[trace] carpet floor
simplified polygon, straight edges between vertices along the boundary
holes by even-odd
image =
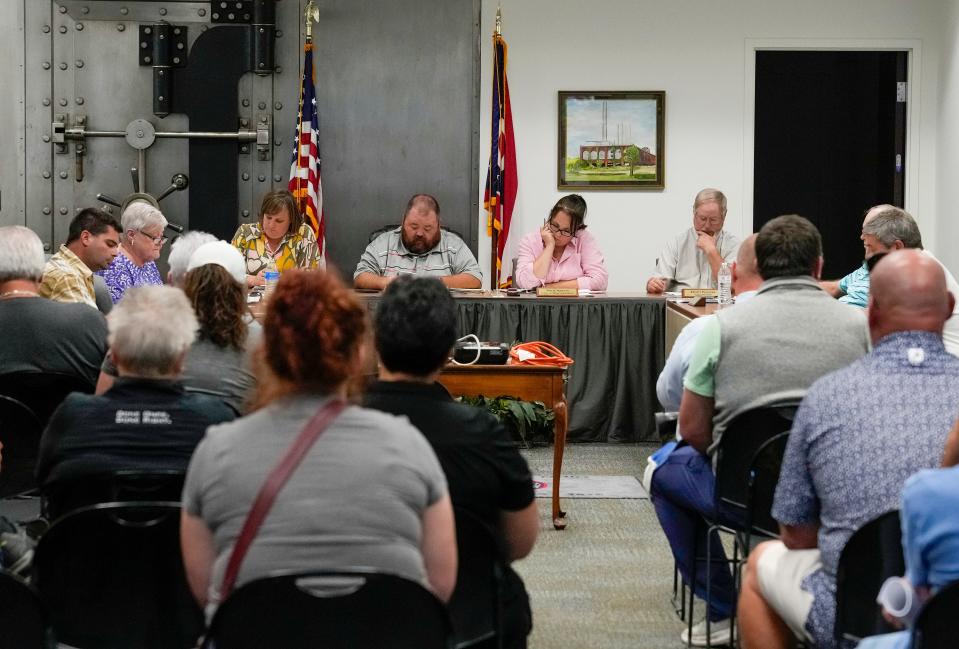
[[[569,523],[564,531],[553,530],[549,499],[537,499],[540,516],[540,535],[531,555],[513,565],[523,578],[531,597],[534,627],[529,645],[531,649],[658,649],[684,646],[678,638],[685,625],[677,618],[670,603],[673,569],[672,557],[649,500],[629,499],[567,499],[562,501]],[[656,445],[571,444],[565,450],[563,474],[598,475],[641,475],[648,455],[656,449]],[[552,447],[522,451],[535,475],[551,475]]]

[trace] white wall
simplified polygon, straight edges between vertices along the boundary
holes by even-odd
[[[959,251],[956,246],[959,241],[959,222],[957,184],[959,169],[959,1],[947,0],[945,14],[940,23],[943,28],[939,59],[940,89],[938,108],[937,166],[938,190],[938,232],[937,245],[932,246],[940,260],[950,268],[954,275],[959,275]]]
[[[508,73],[519,162],[519,195],[513,223],[517,235],[535,229],[562,192],[556,188],[557,90],[666,90],[665,191],[582,191],[589,205],[587,223],[604,250],[610,272],[610,291],[641,291],[665,240],[690,224],[692,197],[703,186],[722,188],[730,200],[726,228],[740,236],[751,231],[752,215],[743,212],[751,186],[751,125],[745,117],[753,79],[747,77],[747,54],[758,40],[767,45],[779,38],[785,47],[862,46],[878,49],[910,43],[928,53],[913,71],[921,88],[910,107],[918,110],[911,151],[918,152],[917,160],[907,160],[907,206],[918,218],[929,247],[936,249],[936,183],[936,124],[940,110],[951,107],[953,116],[959,114],[959,94],[952,92],[948,106],[938,106],[938,48],[944,7],[938,0],[726,0],[672,0],[668,2],[629,0],[503,0],[503,33],[509,45]],[[489,151],[491,42],[497,1],[483,0],[480,163],[482,191]],[[488,272],[489,241],[481,218],[480,261]],[[952,59],[956,59],[956,30],[952,27]],[[952,127],[953,141],[959,140],[959,129]]]

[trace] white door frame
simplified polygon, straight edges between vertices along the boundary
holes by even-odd
[[[754,159],[755,121],[755,84],[756,52],[762,50],[791,51],[907,51],[907,73],[906,158],[904,171],[904,208],[912,214],[918,214],[919,178],[919,150],[921,79],[921,41],[917,39],[834,39],[812,38],[746,38],[745,43],[744,60],[745,66],[743,144],[743,208],[739,232],[748,233],[753,231]],[[931,230],[933,225],[931,217],[927,224]]]

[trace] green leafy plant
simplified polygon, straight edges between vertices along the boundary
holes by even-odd
[[[551,444],[553,440],[554,412],[541,402],[526,401],[510,396],[504,395],[492,398],[481,396],[463,396],[458,399],[463,403],[484,408],[499,419],[515,441],[527,448]]]

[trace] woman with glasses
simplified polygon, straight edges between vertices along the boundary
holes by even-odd
[[[518,288],[554,287],[596,291],[605,291],[608,283],[608,276],[603,256],[594,237],[586,231],[584,220],[587,208],[585,200],[577,194],[571,194],[560,199],[553,207],[542,228],[523,237],[520,243],[514,281]]]
[[[163,236],[167,221],[159,209],[146,202],[136,201],[127,206],[121,217],[122,232],[119,252],[108,267],[96,274],[102,276],[110,292],[111,299],[115,305],[129,288],[144,285],[159,285],[163,283],[155,261],[159,257],[163,244],[168,240]]]
[[[271,265],[281,272],[294,268],[311,269],[318,267],[320,259],[320,252],[314,232],[299,211],[294,196],[287,189],[267,193],[262,199],[258,223],[241,224],[231,241],[244,257],[247,269],[246,285],[252,287],[265,284],[264,273]]]

